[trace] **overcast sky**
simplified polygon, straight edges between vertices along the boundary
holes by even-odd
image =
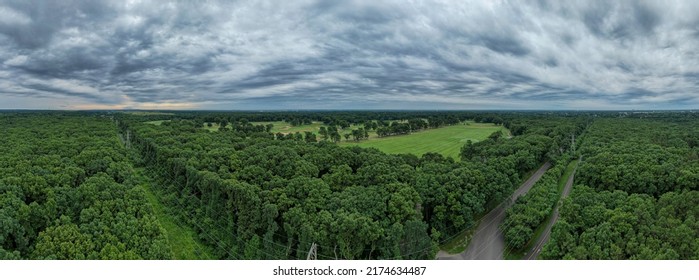
[[[361,1],[185,1],[168,3],[164,1],[0,1],[0,108],[75,109],[137,108],[148,109],[512,109],[699,109],[699,1]]]

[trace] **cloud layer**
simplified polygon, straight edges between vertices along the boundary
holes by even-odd
[[[1,1],[0,6],[0,108],[53,108],[264,109],[635,109],[699,108],[699,1],[344,1],[184,1],[167,3],[162,1]]]

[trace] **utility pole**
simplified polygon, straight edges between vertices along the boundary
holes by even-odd
[[[316,260],[317,258],[317,244],[314,242],[311,247],[309,251],[307,256],[307,260]]]

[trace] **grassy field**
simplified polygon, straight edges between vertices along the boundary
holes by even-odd
[[[420,156],[425,153],[430,152],[435,152],[458,160],[461,147],[469,140],[477,142],[485,139],[494,132],[502,130],[505,135],[510,134],[503,127],[492,124],[471,123],[462,124],[444,127],[436,129],[430,129],[406,135],[394,136],[379,138],[374,134],[370,135],[370,139],[358,142],[348,141],[338,143],[342,146],[352,146],[354,145],[367,148],[372,147],[387,153],[411,153]]]

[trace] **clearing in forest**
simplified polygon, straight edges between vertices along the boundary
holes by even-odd
[[[153,208],[154,214],[158,217],[158,221],[165,230],[173,255],[174,259],[181,260],[208,260],[215,259],[209,248],[204,245],[197,239],[197,235],[195,231],[177,220],[167,209],[158,198],[160,194],[152,187],[150,179],[145,178],[143,167],[136,170],[144,182],[140,185],[145,192],[146,198]]]
[[[504,127],[490,123],[479,123],[467,122],[460,124],[434,129],[428,129],[407,135],[390,136],[379,138],[374,135],[367,140],[357,142],[353,141],[344,141],[338,144],[342,146],[358,146],[366,148],[376,148],[384,152],[393,154],[406,153],[410,153],[420,156],[428,152],[435,152],[458,160],[461,147],[470,139],[473,143],[484,140],[493,133],[497,131],[502,131],[505,136],[509,136],[509,131]]]

